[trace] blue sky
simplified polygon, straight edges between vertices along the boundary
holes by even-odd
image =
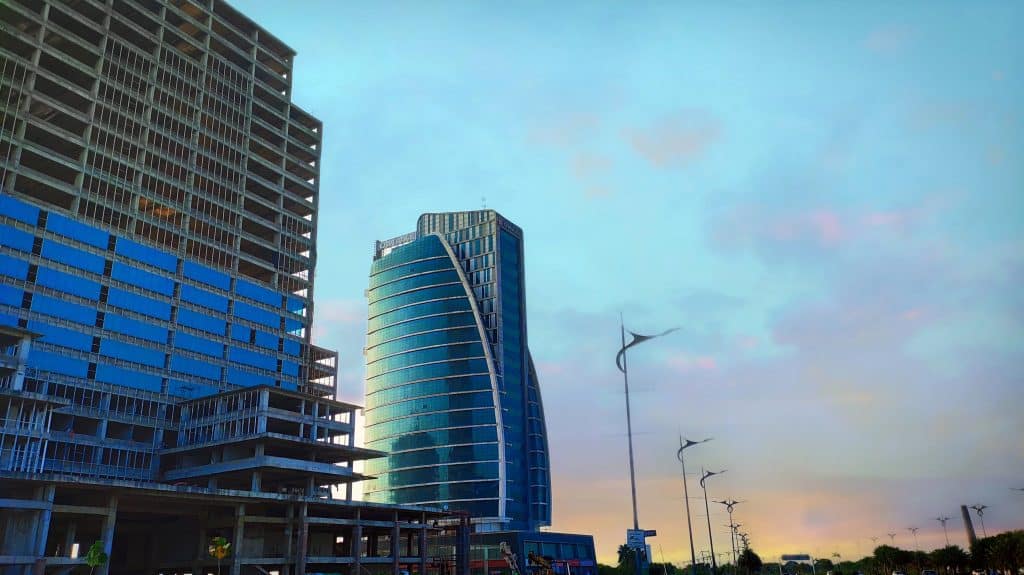
[[[688,560],[674,445],[679,433],[717,438],[693,454],[693,467],[728,468],[712,496],[749,500],[736,511],[759,551],[866,554],[872,537],[896,530],[910,547],[905,527],[918,524],[923,548],[943,542],[937,514],[956,516],[959,504],[988,503],[988,530],[1022,527],[1024,498],[1008,488],[1024,486],[1024,347],[1021,340],[1024,312],[1024,165],[1022,131],[1024,61],[1019,31],[1024,5],[1012,2],[660,2],[656,3],[280,2],[236,0],[233,4],[297,50],[293,99],[324,121],[316,333],[320,344],[340,349],[343,397],[360,401],[367,276],[373,241],[411,231],[420,212],[495,208],[525,229],[530,344],[540,372],[549,423],[555,482],[555,529],[595,532],[600,556],[610,559],[629,521],[621,384],[613,365],[620,310],[634,331],[682,330],[638,350],[632,361],[642,519],[670,561]],[[713,509],[713,525],[726,518]]]

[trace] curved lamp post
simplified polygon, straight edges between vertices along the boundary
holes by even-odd
[[[983,536],[987,538],[987,533],[985,529],[984,520],[983,521],[984,510],[989,507],[986,505],[977,504],[970,507],[976,511],[982,526]]]
[[[943,528],[946,544],[947,548],[950,546],[946,524],[950,518],[946,516],[935,517],[935,520],[939,521]]]
[[[733,519],[732,515],[734,506],[743,502],[729,499],[730,500],[714,501],[725,506],[729,516],[730,528],[733,523]],[[735,533],[731,529],[730,533],[731,537],[730,538],[732,550],[732,555],[733,563],[735,564],[737,560],[737,554]]]
[[[689,505],[687,481],[685,467],[684,454],[684,450],[695,445],[708,442],[712,439],[710,437],[700,441],[685,440],[680,435],[680,446],[677,452],[677,459],[680,461],[682,469],[682,476],[684,487],[684,502],[686,513],[690,547],[691,551],[691,559],[692,571],[694,575],[697,573],[695,548],[693,540],[692,525]]]
[[[710,520],[710,515],[707,496],[706,484],[706,480],[712,476],[721,474],[727,472],[724,470],[717,472],[705,471],[702,467],[702,477],[700,481],[704,496],[705,505],[709,539],[709,544],[711,549],[712,569],[712,575],[715,575],[717,570],[711,525]]]
[[[887,534],[890,538],[892,546],[894,546],[894,539],[896,535],[896,533],[887,533]]]

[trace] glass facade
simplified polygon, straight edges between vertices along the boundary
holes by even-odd
[[[367,462],[367,473],[379,478],[368,483],[364,491],[369,501],[445,505],[470,512],[479,522],[492,523],[503,528],[533,530],[550,523],[550,478],[545,427],[540,392],[527,343],[522,230],[493,211],[486,211],[422,215],[415,233],[378,243],[369,283],[369,327],[366,352],[366,447],[389,452],[389,458]]]

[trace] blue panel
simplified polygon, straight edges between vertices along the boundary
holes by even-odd
[[[237,294],[260,302],[276,308],[281,306],[281,295],[278,293],[269,289],[255,285],[245,280],[237,279],[235,290]]]
[[[26,252],[31,252],[33,244],[34,235],[10,227],[5,225],[0,225],[0,245],[9,247]]]
[[[282,373],[286,375],[294,377],[298,377],[299,373],[299,366],[297,363],[286,360],[282,362]]]
[[[0,313],[0,325],[13,326],[18,326],[18,317],[4,313]]]
[[[288,296],[286,304],[287,306],[287,311],[301,315],[302,312],[305,308],[305,304],[303,300],[299,298],[292,296]]]
[[[301,344],[296,341],[291,339],[285,338],[283,348],[285,353],[289,355],[296,356],[300,355],[301,348]]]
[[[102,274],[104,270],[104,258],[79,249],[63,245],[47,239],[43,240],[41,254],[45,258],[98,274]]]
[[[142,373],[114,366],[103,364],[97,364],[96,375],[96,380],[118,385],[156,392],[160,392],[162,385],[162,379],[158,376]]]
[[[287,390],[292,391],[298,391],[298,385],[292,382],[282,381],[280,383],[280,387]]]
[[[79,359],[71,358],[62,355],[39,350],[31,350],[29,356],[27,363],[29,367],[63,374],[75,377],[86,378],[88,373],[88,362]]]
[[[116,245],[115,252],[129,258],[173,273],[177,271],[177,258],[175,255],[123,238],[118,237]]]
[[[301,336],[303,332],[304,327],[304,323],[294,319],[286,318],[285,321],[285,331],[290,334],[295,335]]]
[[[229,367],[227,377],[229,383],[241,386],[251,386],[264,385],[275,386],[275,378],[271,376],[260,375],[247,372],[241,370],[233,367]]]
[[[152,291],[168,296],[172,296],[174,291],[174,280],[164,277],[118,262],[114,262],[112,266],[112,271],[111,276],[115,279]]]
[[[245,326],[238,324],[232,324],[231,329],[231,339],[245,343],[250,343],[253,330]]]
[[[168,388],[168,393],[177,397],[196,398],[203,397],[215,394],[220,390],[217,387],[193,382],[188,382],[177,380],[170,380]]]
[[[226,274],[214,270],[199,264],[184,260],[183,270],[185,277],[187,277],[226,291],[230,291],[230,277]]]
[[[38,219],[39,209],[34,206],[23,202],[5,193],[0,193],[0,213],[33,226],[37,225]]]
[[[88,225],[77,222],[62,215],[50,211],[46,224],[46,229],[57,234],[68,237],[104,250],[108,248],[109,234],[103,231]]]
[[[197,288],[187,284],[182,284],[180,294],[182,300],[204,307],[225,313],[228,311],[228,298],[220,296],[208,291]]]
[[[61,318],[78,323],[93,326],[96,320],[96,311],[95,309],[45,296],[36,293],[33,297],[31,309],[36,312],[43,314]]]
[[[269,327],[279,328],[280,324],[280,317],[275,313],[270,312],[242,302],[236,301],[234,308],[234,316],[260,323]]]
[[[255,341],[255,345],[268,349],[277,350],[279,340],[277,335],[256,330]]]
[[[219,335],[225,335],[227,325],[226,321],[204,314],[183,308],[179,308],[177,320],[180,324],[202,330],[211,333]]]
[[[93,336],[80,332],[35,321],[28,322],[28,330],[39,333],[43,336],[39,341],[70,348],[86,352],[91,352]]]
[[[160,368],[164,367],[164,352],[113,340],[102,340],[100,347],[100,354],[110,357]]]
[[[19,279],[26,279],[29,266],[27,261],[0,254],[0,274],[5,275]]]
[[[104,321],[104,328],[108,330],[160,343],[166,343],[168,334],[168,330],[162,327],[110,313],[106,313]]]
[[[0,284],[0,304],[5,304],[16,308],[21,306],[24,292],[23,290],[15,288],[11,286]]]
[[[171,370],[191,375],[203,377],[214,380],[220,380],[221,372],[221,368],[216,365],[202,361],[178,355],[172,355],[170,365]]]
[[[118,288],[110,288],[108,294],[108,303],[114,306],[134,311],[141,314],[169,321],[171,312],[171,305],[166,303],[125,291]]]
[[[100,292],[100,283],[78,277],[45,267],[39,267],[37,271],[36,284],[56,289],[66,293],[93,300],[98,300]]]
[[[232,346],[229,349],[229,357],[232,362],[239,363],[272,371],[276,370],[276,358]]]
[[[180,331],[175,334],[175,347],[218,358],[223,357],[223,344],[207,339],[194,336]]]

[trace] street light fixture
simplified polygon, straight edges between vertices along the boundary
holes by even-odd
[[[887,534],[890,538],[892,546],[896,546],[894,544],[894,539],[896,535],[896,533],[887,533]]]
[[[732,515],[734,506],[743,502],[729,499],[730,500],[716,501],[716,503],[724,505],[726,508],[729,516],[730,526],[733,524],[733,519]],[[732,549],[733,564],[735,564],[737,560],[737,554],[735,533],[731,529],[730,534],[730,538]]]
[[[984,520],[983,521],[984,510],[989,507],[986,505],[977,504],[970,507],[976,511],[982,526],[983,536],[987,538],[987,533],[985,529]]]
[[[727,472],[724,470],[717,472],[705,471],[702,467],[702,477],[700,481],[704,496],[705,505],[709,539],[709,544],[711,549],[712,569],[711,574],[715,575],[717,570],[711,525],[710,520],[710,513],[708,503],[706,485],[706,480],[712,476],[721,474]]]
[[[696,575],[697,571],[696,562],[696,556],[693,539],[691,516],[689,506],[688,491],[684,457],[684,450],[693,446],[708,442],[712,438],[707,438],[700,441],[694,441],[680,437],[680,446],[677,452],[677,458],[681,463],[684,488],[684,502],[686,513],[690,547],[691,551],[691,562],[693,574]]]
[[[935,520],[939,521],[942,525],[944,532],[946,544],[946,547],[949,547],[950,545],[948,537],[948,532],[946,526],[947,521],[951,518],[945,516],[935,517]]]

